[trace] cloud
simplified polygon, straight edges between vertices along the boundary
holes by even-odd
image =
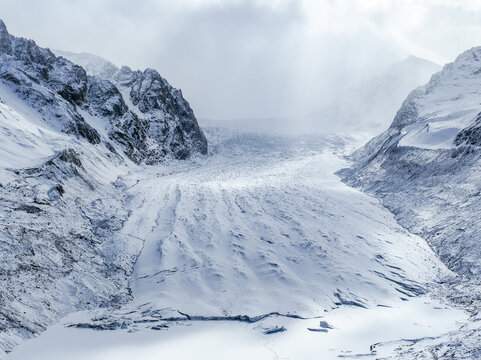
[[[468,0],[231,0],[85,0],[81,2],[54,0],[32,1],[28,0],[0,1],[0,13],[12,33],[36,39],[40,45],[64,50],[92,52],[111,60],[118,65],[127,64],[135,68],[152,67],[158,69],[174,86],[181,87],[199,117],[219,118],[300,117],[313,112],[325,101],[342,95],[346,87],[378,72],[394,61],[412,54],[442,63],[453,60],[457,54],[470,47],[481,44],[481,2]]]

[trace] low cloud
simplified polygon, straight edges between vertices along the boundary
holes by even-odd
[[[85,51],[100,55],[119,65],[127,64],[135,68],[154,67],[175,86],[181,88],[193,107],[198,117],[222,119],[268,117],[301,118],[317,113],[324,103],[344,95],[345,89],[376,75],[390,64],[411,54],[443,63],[453,60],[457,54],[470,47],[481,44],[481,7],[478,1],[350,0],[238,0],[228,1],[206,0],[141,0],[133,2],[128,0],[86,0],[78,3],[55,0],[33,1],[24,0],[8,1],[0,0],[0,14],[13,34],[34,38],[42,46],[77,52]],[[318,119],[319,126],[323,126],[322,119]]]

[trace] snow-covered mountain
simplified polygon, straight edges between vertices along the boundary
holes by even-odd
[[[340,95],[324,104],[317,117],[328,119],[333,123],[337,124],[334,130],[340,130],[346,132],[363,132],[376,135],[387,127],[406,97],[413,89],[426,83],[432,75],[440,70],[441,66],[430,61],[413,56],[409,56],[408,58],[393,64],[373,78],[369,78],[357,83],[353,82],[349,79],[342,79],[338,83],[346,84],[343,89],[339,89]]]
[[[459,216],[460,205],[468,215],[475,213],[478,205],[476,198],[481,179],[477,175],[479,151],[479,122],[481,86],[481,48],[473,48],[460,55],[455,62],[447,65],[426,84],[410,93],[388,129],[354,154],[355,164],[352,171],[346,172],[348,181],[381,196],[385,204],[395,212],[406,226],[427,238],[443,259],[452,269],[464,274],[478,275],[481,271],[481,247],[477,245],[478,229],[475,221]]]
[[[170,156],[183,159],[194,153],[207,153],[207,143],[187,102],[183,99],[181,91],[173,88],[154,70],[133,71],[126,66],[113,74],[112,81],[86,74],[85,70],[62,57],[56,57],[50,50],[40,48],[31,40],[15,37],[9,34],[4,24],[0,22],[0,48],[2,61],[0,65],[1,79],[22,99],[38,112],[42,121],[52,130],[74,135],[91,143],[107,147],[114,154],[125,154],[134,162],[157,163]]]
[[[128,279],[142,245],[142,240],[115,233],[130,215],[125,205],[127,195],[118,176],[135,163],[153,164],[172,159],[183,159],[195,154],[207,152],[207,142],[197,123],[192,111],[179,90],[173,89],[156,71],[149,69],[143,72],[123,68],[115,73],[115,83],[98,77],[88,76],[83,68],[38,46],[31,40],[15,37],[9,34],[4,23],[0,21],[0,255],[2,265],[0,271],[0,352],[9,350],[22,339],[36,335],[55,319],[72,311],[122,302],[130,298]]]
[[[481,249],[479,241],[481,230],[479,219],[481,212],[480,194],[481,186],[481,149],[481,129],[480,124],[481,102],[481,46],[465,51],[452,63],[448,64],[425,85],[411,92],[397,113],[390,127],[353,154],[354,166],[340,173],[346,182],[380,198],[383,204],[394,213],[397,219],[404,227],[426,239],[445,264],[459,275],[458,283],[454,284],[446,291],[452,298],[470,308],[473,314],[477,314],[481,306],[480,299]],[[470,343],[467,349],[462,346],[442,350],[458,359],[471,353],[479,345],[480,331],[479,326],[471,326],[456,339],[462,343]]]
[[[323,135],[296,137],[210,125],[206,130],[211,150],[207,157],[190,156],[207,153],[207,141],[181,91],[173,89],[155,70],[133,71],[127,67],[119,68],[100,58],[85,54],[65,54],[59,57],[30,40],[13,37],[0,22],[0,256],[3,265],[0,271],[0,350],[6,353],[22,340],[37,335],[65,315],[84,309],[80,319],[67,324],[74,327],[134,331],[166,329],[188,321],[229,320],[250,323],[265,321],[259,328],[263,337],[284,327],[288,320],[324,315],[334,309],[389,309],[427,292],[434,281],[453,276],[421,238],[409,233],[375,199],[341,183],[333,173],[348,164],[342,158],[353,142],[351,138]],[[329,331],[318,326],[312,330],[303,329],[303,334]]]

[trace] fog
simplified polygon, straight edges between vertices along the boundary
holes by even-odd
[[[351,96],[349,90],[384,72],[391,64],[413,55],[442,64],[453,60],[461,52],[473,46],[481,45],[481,2],[465,0],[391,0],[298,0],[231,0],[102,0],[65,1],[55,0],[0,0],[0,15],[12,34],[33,38],[42,46],[76,52],[91,52],[118,64],[141,69],[148,67],[156,68],[172,85],[181,89],[199,118],[222,119],[284,118],[296,125],[308,118],[311,125],[329,128],[338,120],[322,115],[324,106]]]

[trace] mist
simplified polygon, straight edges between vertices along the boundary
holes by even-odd
[[[363,84],[385,72],[393,64],[413,55],[441,64],[451,61],[463,50],[481,44],[480,6],[474,1],[335,1],[331,0],[311,1],[278,0],[274,1],[241,0],[227,1],[207,0],[203,1],[143,0],[136,1],[90,0],[79,2],[68,2],[57,0],[36,1],[20,0],[10,1],[0,0],[0,14],[12,34],[36,39],[40,46],[76,52],[87,52],[99,55],[118,65],[128,65],[133,68],[156,68],[173,86],[181,88],[199,119],[242,119],[275,118],[295,128],[310,127],[330,130],[354,126],[341,117],[326,116],[325,108],[349,99]],[[382,125],[388,124],[391,119],[386,119]]]

